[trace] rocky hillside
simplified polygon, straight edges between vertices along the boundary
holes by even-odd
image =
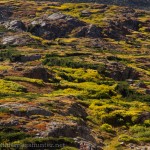
[[[2,0],[0,3],[0,149],[9,144],[8,149],[27,149],[78,150],[122,150],[137,149],[141,150],[150,148],[150,35],[150,28],[149,11],[122,6],[93,3],[65,3],[45,1],[28,1]]]
[[[86,3],[84,2],[88,3],[86,2],[91,3],[91,2],[94,3],[98,3],[105,4],[114,5],[127,6],[136,8],[147,9],[147,10],[150,9],[150,0],[54,0],[54,1],[66,3],[72,2],[75,3]]]

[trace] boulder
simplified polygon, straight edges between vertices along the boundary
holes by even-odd
[[[130,30],[135,30],[136,32],[139,28],[139,25],[143,23],[139,21],[132,18],[128,18],[122,19],[119,18],[119,19],[108,20],[108,26],[106,27],[104,27],[104,33],[110,38],[116,39],[117,40],[121,40],[126,38],[126,35],[131,33],[132,31]]]
[[[87,10],[83,10],[83,12],[82,10],[80,16],[83,17],[89,17],[91,14],[91,12]]]
[[[57,101],[54,102],[58,105],[57,106],[58,113],[64,116],[72,116],[81,118],[86,119],[87,115],[85,108],[78,103],[74,101],[76,100],[67,99],[67,96],[66,99],[65,98],[64,100],[62,96],[61,100]],[[70,103],[64,102],[66,101],[70,101]],[[65,109],[62,108],[65,107]]]
[[[39,60],[41,57],[41,55],[37,54],[33,54],[35,55],[17,55],[12,57],[12,61],[15,62],[25,62]]]
[[[134,19],[128,19],[122,22],[122,26],[123,26],[129,29],[137,31],[139,28],[139,26],[142,22],[139,21]]]
[[[95,140],[93,136],[91,135],[90,130],[85,124],[81,125],[83,124],[78,124],[77,122],[70,120],[66,120],[68,121],[51,121],[47,126],[47,128],[44,134],[46,135],[44,136],[49,136],[58,137],[62,136],[65,137],[69,137],[73,138],[80,137],[87,140],[88,141],[95,142]]]
[[[73,115],[73,116],[82,118],[86,119],[87,115],[86,111],[85,110],[81,105],[77,103],[73,103],[67,110],[66,114],[69,115]]]
[[[43,67],[37,66],[35,67],[29,68],[23,72],[23,76],[25,77],[37,79],[42,79],[44,81],[48,81],[49,75],[48,71]]]
[[[52,116],[53,114],[49,111],[38,106],[30,106],[26,104],[14,103],[5,103],[7,104],[0,105],[0,108],[6,108],[10,110],[10,113],[11,111],[14,115],[19,116],[25,116],[30,117],[32,115],[39,115],[48,116]]]
[[[11,17],[12,13],[13,14],[12,10],[13,11],[11,7],[7,6],[0,6],[0,22],[3,21],[7,21],[9,17]]]
[[[101,28],[96,26],[92,24],[89,25],[81,27],[78,28],[73,31],[73,35],[76,37],[86,37],[97,38],[102,37],[101,31],[103,30]]]
[[[108,63],[108,64],[104,66],[104,68],[99,70],[99,72],[103,74],[108,77],[113,78],[115,80],[119,81],[123,81],[129,79],[135,80],[139,78],[140,76],[139,72],[138,72],[134,69],[130,67],[129,67],[117,62],[111,62],[113,63]]]
[[[69,33],[74,29],[80,26],[86,25],[85,24],[85,23],[75,18],[68,15],[65,15],[61,13],[55,13],[49,16],[45,19],[40,19],[33,21],[29,27],[29,32],[30,32],[34,35],[42,37],[42,38],[50,40],[51,39],[55,39],[55,38],[68,36]]]
[[[69,18],[71,16],[68,16],[59,12],[57,13],[55,13],[49,16],[48,15],[48,20],[56,20],[63,19],[67,19],[67,16]]]
[[[1,120],[0,122],[0,126],[10,127],[9,126],[11,127],[12,126],[17,126],[19,124],[19,120],[18,119],[14,119],[13,117],[11,118],[6,119],[8,120]]]
[[[103,31],[104,31],[104,34],[108,36],[110,38],[112,38],[116,40],[120,40],[125,39],[125,35],[129,34],[131,32],[128,30],[129,29],[123,26],[122,25],[120,22],[120,20],[116,20],[110,21],[112,20],[108,21],[108,25],[109,23],[108,27],[105,27]]]
[[[13,114],[14,112],[14,115],[21,116],[26,116],[30,117],[32,115],[39,115],[48,116],[52,116],[52,113],[42,108],[36,107],[29,107],[23,110],[17,110],[19,109],[14,110]]]
[[[26,29],[25,25],[22,21],[16,20],[12,20],[12,21],[5,23],[5,28],[9,29],[7,30],[20,31],[25,31]]]
[[[28,45],[33,43],[37,43],[35,44],[39,43],[28,35],[24,34],[18,34],[20,35],[14,34],[16,35],[11,35],[5,36],[2,38],[1,43],[3,45],[13,45],[11,46],[20,45],[18,46]]]

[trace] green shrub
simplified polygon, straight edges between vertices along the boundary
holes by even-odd
[[[127,143],[137,143],[137,140],[134,138],[128,135],[122,134],[124,135],[120,135],[119,137],[119,141]]]
[[[43,83],[44,85],[43,80],[37,79],[33,79],[25,77],[19,77],[11,76],[7,76],[3,79],[10,81],[20,81],[27,82],[39,85],[43,85]]]
[[[81,62],[77,61],[79,62],[73,60],[73,57],[62,57],[64,58],[58,57],[49,57],[49,55],[47,55],[43,62],[44,65],[53,66],[60,66],[65,67],[80,68],[84,68],[89,69],[87,68],[92,69],[96,69],[100,66],[98,64],[86,63],[82,61]]]
[[[110,124],[114,126],[120,126],[132,123],[131,119],[131,115],[130,114],[126,114],[126,111],[122,110],[116,110],[108,114],[105,114],[101,116],[102,122]]]
[[[7,108],[0,107],[0,112],[5,113],[7,113],[11,111]]]
[[[130,128],[130,132],[131,132],[133,137],[140,141],[149,142],[150,140],[150,128],[148,127],[138,125],[134,125],[134,126]]]
[[[7,47],[5,50],[1,50],[0,53],[0,57],[2,61],[7,59],[11,61],[12,61],[14,56],[19,55],[20,55],[20,52],[15,49],[16,48],[11,47]]]
[[[150,127],[150,118],[149,120],[145,120],[144,123],[144,124],[146,127]]]
[[[103,131],[105,131],[109,133],[115,133],[115,132],[112,127],[112,126],[108,124],[104,124],[99,128]]]
[[[148,129],[146,127],[137,125],[135,125],[130,128],[130,132],[134,133],[133,134],[141,132],[144,132]]]
[[[10,133],[2,132],[0,134],[0,142],[8,141],[11,142],[23,139],[25,139],[25,138],[30,136],[30,135],[23,132]]]
[[[7,30],[4,26],[0,25],[0,32],[6,32]]]
[[[27,89],[23,86],[11,81],[7,81],[0,79],[0,96],[8,96],[12,94],[16,95],[19,94],[24,93],[22,92],[27,92]]]
[[[123,97],[128,97],[130,95],[131,91],[129,88],[129,84],[126,82],[119,82],[116,87],[115,90],[120,93]]]

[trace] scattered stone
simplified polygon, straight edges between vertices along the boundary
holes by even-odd
[[[87,10],[83,10],[80,15],[82,17],[89,17],[91,14],[91,12]]]
[[[68,16],[59,12],[57,13],[55,13],[49,16],[48,17],[49,20],[56,20],[63,19],[67,19],[67,16],[69,18],[71,16]]]
[[[132,79],[128,79],[126,80],[129,84],[133,84],[134,82],[134,80]]]

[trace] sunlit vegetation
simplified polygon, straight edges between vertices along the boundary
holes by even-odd
[[[38,79],[34,79],[23,77],[17,77],[11,76],[7,76],[3,79],[10,81],[18,81],[27,82],[39,85],[43,85],[43,80]]]
[[[3,96],[8,96],[12,94],[16,95],[14,94],[18,95],[16,94],[21,94],[22,92],[26,92],[26,88],[14,82],[8,81],[7,81],[0,79],[0,95]]]
[[[55,125],[60,122],[60,126],[63,127],[65,123],[71,121],[70,125],[77,123],[78,128],[80,125],[87,126],[91,133],[97,141],[102,141],[104,145],[104,150],[123,150],[127,148],[130,143],[138,145],[150,143],[150,76],[149,29],[148,25],[149,12],[142,10],[134,10],[119,6],[87,3],[57,3],[46,1],[36,2],[32,0],[22,1],[15,1],[1,0],[0,5],[10,5],[14,8],[14,12],[11,17],[21,20],[28,26],[33,21],[40,18],[48,16],[56,12],[60,12],[64,14],[69,15],[86,23],[86,25],[93,24],[99,27],[103,36],[99,38],[84,37],[80,38],[73,36],[74,30],[66,36],[57,38],[52,40],[48,40],[38,36],[32,35],[29,31],[25,32],[29,37],[36,41],[30,44],[20,45],[12,45],[14,46],[0,44],[0,123],[4,126],[0,128],[0,143],[10,143],[20,145],[18,149],[22,149],[21,144],[42,144],[46,143],[51,144],[65,144],[65,146],[57,149],[66,150],[75,150],[79,149],[79,143],[75,143],[74,139],[65,136],[51,137],[43,136],[44,131],[54,129],[47,125],[52,122]],[[106,32],[110,29],[114,35],[120,34],[124,28],[133,28],[128,25],[123,28],[121,23],[130,18],[140,22],[137,30],[129,29],[129,33],[125,33],[118,38],[112,37]],[[15,62],[14,57],[27,54],[33,55],[37,54],[41,55],[41,59],[27,62]],[[35,66],[46,70],[47,75],[38,72],[31,78],[23,76],[24,71]],[[20,35],[25,33],[23,32],[13,31],[7,29],[2,25],[0,25],[0,32],[3,36],[16,34]],[[132,67],[140,76],[134,81],[134,72],[124,67]],[[124,81],[120,81],[119,78],[122,74],[127,76]],[[119,79],[110,78],[111,74]],[[31,115],[26,116],[26,112],[31,112]],[[122,69],[117,66],[118,64],[122,64]],[[82,15],[83,12],[87,12],[87,16]],[[106,68],[112,69],[116,70],[111,72]],[[46,115],[48,111],[51,115]],[[38,113],[33,114],[36,110]],[[109,72],[110,76],[107,75]]]

